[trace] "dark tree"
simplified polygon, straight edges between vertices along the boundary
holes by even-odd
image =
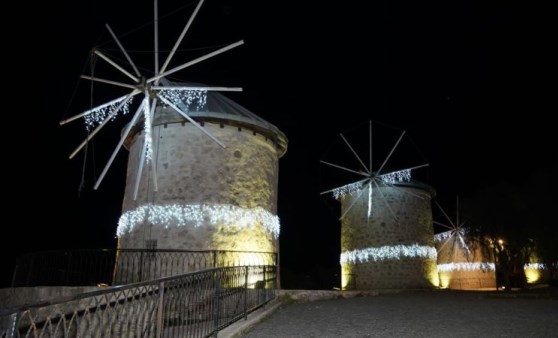
[[[517,186],[505,182],[501,182],[476,194],[468,203],[468,210],[472,216],[469,225],[469,234],[479,242],[488,255],[495,258],[497,278],[497,283],[504,286],[508,290],[514,287],[525,287],[527,282],[523,266],[529,262],[529,258],[533,253],[534,247],[533,233],[534,227],[529,217],[530,213],[528,204],[524,195]]]

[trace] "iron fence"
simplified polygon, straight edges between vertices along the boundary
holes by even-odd
[[[216,334],[219,330],[244,317],[250,312],[263,305],[275,297],[276,281],[276,266],[249,266],[214,268],[172,277],[161,278],[156,280],[106,288],[101,290],[11,309],[0,309],[0,338],[29,337],[206,337]]]
[[[225,251],[214,250],[206,251],[126,249],[100,249],[92,250],[52,251],[33,253],[18,258],[12,280],[12,286],[68,286],[121,285],[182,274],[215,267],[238,266],[276,265],[276,253],[264,252]]]

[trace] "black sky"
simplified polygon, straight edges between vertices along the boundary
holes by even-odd
[[[536,5],[503,1],[450,1],[428,2],[404,1],[360,2],[207,0],[181,47],[189,49],[221,45],[243,39],[246,45],[177,74],[176,78],[217,85],[242,86],[245,92],[229,96],[277,126],[290,138],[287,155],[280,161],[279,214],[282,223],[281,250],[283,267],[290,273],[320,275],[320,271],[336,268],[339,254],[339,226],[336,216],[318,194],[321,188],[319,159],[338,138],[338,133],[373,120],[406,130],[429,163],[428,177],[442,204],[452,202],[456,195],[466,196],[499,180],[521,181],[533,171],[556,162],[554,125],[550,121],[556,110],[552,68],[549,10]],[[25,252],[52,249],[115,247],[114,234],[120,211],[125,171],[126,154],[122,152],[99,191],[92,191],[93,176],[101,170],[120,131],[118,123],[102,132],[95,146],[95,158],[87,158],[85,187],[77,198],[84,157],[69,161],[66,157],[84,136],[81,126],[58,127],[61,117],[75,114],[89,107],[89,84],[82,80],[73,96],[79,75],[87,71],[89,52],[94,46],[115,49],[103,24],[109,23],[118,35],[148,24],[121,39],[130,50],[152,50],[151,1],[63,1],[12,11],[16,23],[5,27],[5,72],[4,109],[5,181],[6,214],[21,210],[3,226],[14,230],[10,236],[5,232],[3,251],[3,284],[10,280],[14,257]],[[179,10],[161,21],[161,49],[169,49],[195,4],[173,0],[159,0],[161,16]],[[208,50],[188,51],[175,56],[176,65]],[[98,84],[95,93],[97,102],[114,94]],[[143,53],[131,53],[151,69],[152,65]],[[109,68],[98,61],[96,71],[103,72]]]

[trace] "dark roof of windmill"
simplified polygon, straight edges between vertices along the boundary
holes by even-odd
[[[265,120],[231,99],[216,91],[207,91],[205,104],[201,107],[193,107],[185,103],[178,106],[197,122],[217,122],[235,126],[249,128],[271,139],[275,140],[280,149],[280,157],[286,152],[288,141],[285,135],[276,126]],[[171,108],[167,107],[159,117],[165,121],[158,121],[156,116],[153,124],[163,123],[184,122],[185,119]],[[161,82],[167,86],[204,86],[206,85],[193,83],[173,82],[163,78]]]

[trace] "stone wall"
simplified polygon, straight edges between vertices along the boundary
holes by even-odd
[[[347,289],[365,290],[370,289],[390,289],[427,288],[437,285],[436,263],[434,246],[430,195],[428,191],[412,186],[402,186],[397,189],[386,186],[380,186],[369,195],[368,189],[345,195],[341,200],[343,215],[351,205],[353,205],[342,220],[341,240],[342,264],[342,288]],[[371,213],[369,217],[369,207],[371,207]],[[372,197],[369,205],[369,196]]]
[[[143,168],[137,201],[132,198],[144,134],[140,133],[135,136],[130,147],[125,195],[123,203],[123,213],[137,209],[146,204],[161,206],[176,205],[185,206],[235,207],[249,212],[260,208],[275,216],[277,210],[278,152],[275,142],[263,135],[248,129],[216,123],[205,123],[204,128],[226,145],[225,150],[190,123],[161,124],[153,129],[153,162],[156,166],[158,190],[154,191],[153,175],[149,166]],[[226,215],[216,221],[207,213],[195,224],[180,224],[180,220],[172,217],[157,225],[147,221],[140,222],[130,231],[122,235],[119,240],[119,248],[145,248],[147,240],[156,240],[157,249],[219,250],[276,251],[276,240],[261,221],[247,227],[233,227],[221,222]]]
[[[493,257],[487,256],[489,252],[483,252],[479,244],[463,235],[460,237],[454,232],[449,231],[444,233],[438,234],[436,236],[435,244],[438,251],[437,261],[439,273],[440,287],[461,290],[471,290],[496,289],[496,275]]]

